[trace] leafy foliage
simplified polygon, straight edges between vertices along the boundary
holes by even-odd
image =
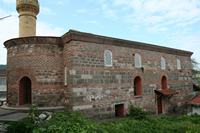
[[[140,108],[135,107],[131,104],[129,108],[129,114],[127,116],[137,120],[146,119],[146,118],[148,114],[146,111],[144,111]]]
[[[82,116],[78,113],[74,113],[74,114],[66,112],[67,111],[62,111],[58,113],[53,115],[51,119],[42,123],[38,128],[33,131],[35,133],[43,133],[41,132],[48,133],[67,133],[65,132],[74,133],[86,133],[91,132],[93,133],[100,132],[100,130],[99,126],[95,123],[89,120],[85,117]]]
[[[5,132],[10,133],[30,133],[30,131],[31,131],[37,127],[36,121],[38,120],[39,112],[37,110],[36,106],[32,106],[29,110],[29,112],[28,117],[24,120],[17,122],[11,122],[7,128],[6,130],[8,130]]]
[[[18,122],[14,122],[10,123],[10,125],[7,129],[7,133],[128,133],[147,133],[151,132],[156,133],[195,133],[200,132],[200,115],[195,114],[191,116],[186,115],[178,116],[180,117],[174,116],[170,117],[164,116],[153,117],[147,116],[146,112],[134,107],[135,106],[130,106],[130,112],[129,117],[124,119],[121,121],[110,122],[106,122],[101,124],[97,124],[90,120],[85,117],[81,116],[80,113],[69,113],[65,111],[62,111],[52,115],[51,119],[45,121],[41,123],[37,123],[37,117],[38,115],[36,106],[31,108],[28,116],[25,120]],[[137,117],[133,115],[139,115]]]

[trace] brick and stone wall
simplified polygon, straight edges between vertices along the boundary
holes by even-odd
[[[62,105],[67,101],[65,100],[66,94],[66,90],[63,85],[63,57],[62,48],[58,42],[60,38],[49,38],[49,42],[47,38],[23,38],[17,39],[12,40],[7,44],[8,48],[7,65],[8,87],[8,104],[11,106],[18,106],[19,86],[20,81],[23,77],[27,77],[31,80],[32,84],[32,104],[39,106],[58,106]],[[16,45],[11,45],[14,41]]]
[[[103,119],[113,117],[115,116],[115,104],[125,104],[125,112],[128,112],[128,107],[131,103],[135,106],[140,107],[152,113],[156,113],[157,109],[155,89],[161,89],[161,82],[162,76],[166,76],[168,80],[168,88],[178,92],[180,94],[174,95],[169,101],[166,97],[162,101],[166,103],[163,108],[164,112],[168,112],[171,106],[171,103],[181,105],[186,101],[193,95],[192,90],[192,86],[190,57],[181,56],[173,54],[168,54],[126,47],[114,46],[103,44],[94,43],[77,41],[71,41],[70,43],[72,46],[73,51],[71,55],[72,61],[68,77],[70,81],[68,86],[72,92],[71,99],[72,109],[73,111],[80,110],[86,115],[91,118],[101,118]],[[140,76],[142,79],[142,97],[135,97],[133,91],[133,81],[136,76]],[[104,66],[104,50],[108,49],[111,50],[113,54],[113,67],[108,67]],[[135,68],[134,59],[134,54],[138,52],[141,56],[143,70],[140,68]],[[161,65],[160,60],[161,56],[164,56],[166,61],[166,69],[161,71]],[[178,57],[181,61],[181,70],[177,70],[177,66],[176,61]]]
[[[95,119],[103,119],[115,117],[116,105],[124,104],[124,114],[128,112],[129,104],[145,109],[151,113],[157,113],[157,96],[154,91],[156,89],[162,89],[162,78],[164,75],[167,79],[167,88],[175,91],[179,93],[170,98],[167,96],[163,97],[163,114],[172,111],[175,106],[182,106],[193,95],[193,91],[191,75],[191,68],[190,57],[192,53],[190,52],[173,49],[147,44],[123,40],[74,31],[70,31],[59,38],[47,37],[34,37],[14,39],[5,42],[5,45],[8,50],[8,69],[7,73],[8,85],[8,102],[9,106],[18,106],[19,86],[20,80],[25,76],[31,80],[32,84],[32,104],[39,106],[58,106],[62,105],[67,106],[69,111],[79,111],[90,118]],[[142,96],[134,96],[134,79],[140,76],[142,85]],[[108,50],[112,51],[112,66],[104,66],[104,51]],[[138,53],[141,57],[141,68],[135,68],[135,54]],[[166,69],[161,69],[161,57],[165,58],[165,62]],[[181,63],[181,70],[177,69],[177,57]],[[64,83],[67,78],[67,84]],[[68,73],[64,73],[66,69]]]

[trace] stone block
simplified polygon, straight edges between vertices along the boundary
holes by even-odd
[[[88,109],[92,109],[94,107],[91,105],[83,105],[81,106],[75,106],[73,107],[73,111],[80,110]]]

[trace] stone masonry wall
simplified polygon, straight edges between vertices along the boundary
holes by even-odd
[[[68,88],[72,91],[71,100],[71,106],[73,111],[78,110],[87,116],[94,119],[97,118],[103,119],[113,117],[115,116],[115,105],[120,104],[124,104],[125,108],[125,113],[127,113],[130,103],[138,107],[140,107],[152,113],[156,113],[157,111],[156,95],[154,91],[156,89],[161,89],[161,82],[162,76],[166,76],[168,81],[168,88],[178,92],[179,94],[175,95],[169,100],[163,100],[167,104],[163,106],[164,113],[168,112],[172,104],[175,104],[180,106],[193,94],[192,91],[191,66],[189,57],[168,54],[151,51],[137,49],[126,47],[113,46],[104,44],[88,43],[87,42],[71,41],[70,43],[72,47],[73,51],[70,55],[72,60],[71,67],[69,67],[68,77],[69,83]],[[136,76],[140,76],[142,80],[142,97],[138,97],[134,96],[133,89],[133,81]],[[108,67],[104,66],[104,50],[108,49],[111,50],[113,55],[113,67]],[[141,57],[143,69],[139,68],[135,68],[134,59],[134,53],[139,53]],[[162,55],[166,61],[166,69],[161,71],[161,65],[160,61]],[[177,70],[176,61],[177,58],[179,58],[181,62],[181,70]]]
[[[13,46],[8,48],[7,70],[8,78],[8,102],[9,106],[18,106],[18,100],[19,84],[20,80],[24,77],[28,77],[31,81],[32,85],[32,104],[39,106],[58,106],[62,105],[66,102],[65,98],[66,90],[63,86],[63,66],[62,49],[59,45],[51,44],[20,44],[22,45]]]

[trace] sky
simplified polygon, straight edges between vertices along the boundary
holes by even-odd
[[[94,34],[129,40],[141,42],[178,49],[194,52],[192,56],[198,62],[200,62],[200,0],[39,0],[40,6],[40,12],[37,17],[37,36],[61,36],[71,29]],[[7,40],[18,37],[18,24],[19,26],[18,14],[16,10],[16,0],[0,0],[0,18],[10,15],[12,16],[2,20],[0,20],[0,64],[6,64],[6,59],[7,51],[3,44]]]

